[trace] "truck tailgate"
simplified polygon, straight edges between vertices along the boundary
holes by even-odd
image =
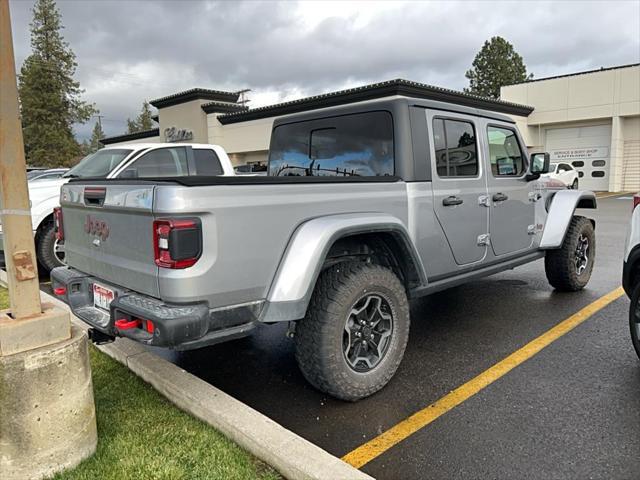
[[[122,287],[129,288],[151,296],[158,297],[158,268],[154,261],[153,234],[153,212],[152,212],[155,185],[103,185],[69,184],[62,187],[61,200],[67,262],[76,269]]]

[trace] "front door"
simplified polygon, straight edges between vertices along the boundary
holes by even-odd
[[[491,202],[489,231],[493,252],[497,256],[531,248],[535,231],[534,203],[529,197],[529,185],[525,178],[528,166],[526,151],[514,127],[509,125],[487,124],[485,131],[488,147],[488,164],[487,171],[488,191]]]
[[[451,249],[455,262],[459,265],[466,265],[483,260],[487,250],[488,217],[489,208],[486,202],[487,189],[481,152],[478,141],[478,135],[473,118],[462,115],[451,116],[430,112],[428,118],[433,134],[432,179],[435,213]]]

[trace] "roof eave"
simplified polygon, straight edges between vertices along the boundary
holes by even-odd
[[[106,137],[100,140],[103,145],[107,145],[134,140],[155,137],[160,135],[159,128],[128,134],[118,135],[119,136]]]
[[[150,101],[149,103],[158,109],[180,104],[196,100],[205,100],[227,102],[235,103],[239,97],[239,93],[235,92],[212,91],[210,90],[196,88]]]

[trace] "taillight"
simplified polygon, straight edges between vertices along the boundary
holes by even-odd
[[[640,193],[638,193],[633,196],[633,209],[635,209],[640,203]]]
[[[53,211],[54,221],[55,236],[58,241],[63,241],[64,239],[63,220],[63,216],[61,207],[55,207]]]
[[[159,219],[154,221],[153,226],[153,234],[155,263],[160,267],[174,269],[184,269],[192,266],[197,262],[201,255],[202,251],[202,238],[201,223],[199,219],[184,219]]]

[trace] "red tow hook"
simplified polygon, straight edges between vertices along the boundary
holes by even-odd
[[[139,319],[128,320],[123,318],[123,319],[116,320],[114,324],[117,329],[122,330],[126,330],[130,329],[137,328],[139,327],[141,323]]]

